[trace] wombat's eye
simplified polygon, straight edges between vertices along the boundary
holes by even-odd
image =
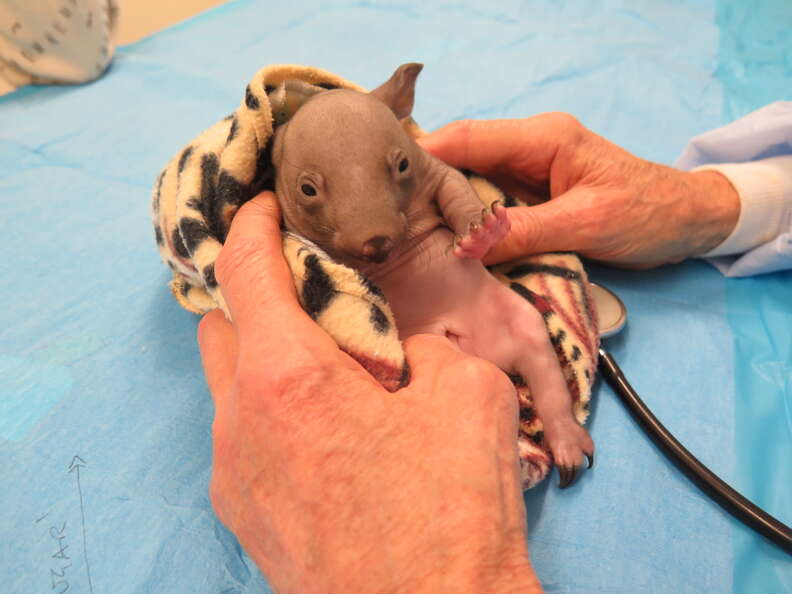
[[[311,185],[309,184],[303,184],[301,187],[302,192],[307,196],[315,196],[317,193],[316,189]]]
[[[399,162],[398,168],[399,172],[403,172],[408,168],[409,164],[408,159],[404,158]]]

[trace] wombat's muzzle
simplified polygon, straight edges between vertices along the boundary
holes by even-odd
[[[361,254],[363,259],[376,263],[383,263],[387,258],[394,245],[393,240],[385,236],[379,235],[371,238],[364,243]]]

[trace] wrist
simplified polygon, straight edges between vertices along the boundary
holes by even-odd
[[[738,222],[741,208],[739,194],[729,180],[719,172],[710,170],[683,173],[688,177],[688,185],[690,189],[692,207],[690,211],[689,232],[694,241],[692,242],[690,256],[699,256],[711,251],[726,240],[734,230]]]

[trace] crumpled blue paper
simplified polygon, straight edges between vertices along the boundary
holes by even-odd
[[[416,119],[428,130],[460,117],[520,117],[547,110],[570,111],[589,127],[645,158],[671,163],[689,138],[759,106],[750,101],[790,98],[788,4],[778,0],[748,12],[737,0],[626,4],[613,0],[592,4],[546,0],[534,3],[335,1],[278,4],[252,1],[233,2],[119,51],[110,71],[100,81],[85,86],[29,88],[0,99],[0,194],[3,198],[3,305],[0,328],[0,510],[0,590],[8,592],[267,592],[266,580],[214,516],[206,494],[210,473],[212,404],[203,379],[195,338],[197,318],[180,309],[167,291],[168,270],[159,261],[148,216],[150,188],[159,169],[185,143],[236,107],[250,75],[268,63],[303,63],[321,67],[372,88],[404,61],[424,61],[416,99]],[[789,486],[776,469],[792,466],[790,417],[790,273],[728,282],[704,262],[689,263],[639,274],[592,267],[592,276],[621,295],[631,313],[626,331],[607,342],[632,382],[663,422],[707,465],[787,523],[792,523]],[[661,457],[604,385],[595,390],[590,428],[597,447],[597,464],[574,488],[560,492],[550,481],[526,494],[532,560],[548,592],[789,592],[792,577],[788,559],[722,512]]]

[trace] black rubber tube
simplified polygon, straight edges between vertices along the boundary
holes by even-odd
[[[792,529],[764,511],[748,500],[713,473],[685,448],[657,419],[631,386],[613,357],[601,348],[599,354],[599,369],[631,414],[653,441],[682,472],[714,501],[730,514],[778,546],[792,556]]]

